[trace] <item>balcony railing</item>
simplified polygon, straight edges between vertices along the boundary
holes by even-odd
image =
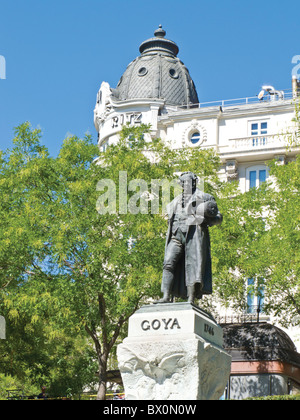
[[[286,137],[288,135],[266,135],[254,136],[239,138],[230,139],[230,148],[234,149],[243,150],[253,150],[266,149],[272,147],[282,147],[286,146]]]

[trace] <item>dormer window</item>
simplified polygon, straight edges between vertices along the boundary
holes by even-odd
[[[178,73],[175,69],[171,68],[169,71],[169,74],[172,78],[177,79],[179,77]]]
[[[148,72],[149,71],[145,68],[147,67],[141,67],[138,71],[138,75],[141,76],[145,76]]]

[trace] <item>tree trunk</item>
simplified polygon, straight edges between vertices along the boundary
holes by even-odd
[[[99,362],[99,387],[97,395],[97,400],[106,400],[107,380],[107,358],[105,357],[101,357],[101,359]]]
[[[106,400],[106,391],[107,387],[106,382],[106,371],[104,375],[100,374],[99,377],[99,388],[97,394],[97,400]]]
[[[107,363],[109,352],[108,345],[107,347],[106,341],[104,346],[105,352],[102,351],[102,347],[100,342],[97,336],[95,329],[90,329],[86,323],[85,328],[88,333],[93,340],[94,341],[95,349],[97,355],[99,371],[99,388],[97,394],[97,400],[106,400],[107,377]]]

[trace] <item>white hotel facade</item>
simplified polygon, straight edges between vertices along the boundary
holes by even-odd
[[[252,97],[203,103],[199,103],[196,89],[187,69],[177,56],[179,49],[175,43],[165,38],[165,31],[160,27],[155,33],[155,37],[143,42],[140,47],[141,55],[129,64],[121,78],[116,89],[112,89],[107,82],[103,82],[98,94],[94,115],[95,128],[99,134],[98,139],[100,150],[104,151],[109,143],[118,141],[118,134],[123,124],[129,122],[133,124],[151,124],[153,137],[160,137],[175,148],[187,147],[214,148],[218,153],[223,164],[220,174],[224,179],[238,178],[242,192],[250,187],[250,173],[256,170],[259,180],[259,170],[267,170],[265,162],[277,156],[283,163],[295,157],[296,151],[287,152],[286,145],[287,134],[293,134],[295,128],[292,121],[295,115],[295,100],[300,94],[300,82],[294,77],[290,89],[281,92],[270,86],[265,86],[259,95]]]
[[[287,139],[294,135],[295,127],[292,121],[295,116],[295,103],[300,93],[300,83],[295,77],[291,81],[291,89],[283,91],[277,90],[272,86],[264,86],[259,96],[207,103],[200,103],[196,89],[188,70],[177,56],[179,49],[176,43],[165,38],[166,33],[161,26],[155,32],[153,37],[140,44],[140,56],[130,63],[121,78],[116,89],[111,88],[108,83],[103,82],[98,93],[94,116],[95,127],[98,133],[98,140],[100,151],[104,151],[108,145],[118,141],[118,135],[124,123],[139,124],[151,124],[151,136],[161,138],[175,148],[184,148],[189,147],[205,149],[214,148],[219,155],[222,163],[219,176],[224,180],[237,179],[242,192],[268,179],[268,168],[266,162],[277,157],[281,165],[293,159],[300,150],[287,150]],[[291,328],[288,332],[300,352],[300,328]],[[270,323],[276,323],[276,319],[267,318]],[[266,320],[262,313],[259,320]],[[223,313],[229,317],[235,314]],[[255,307],[255,297],[254,297],[252,302]]]

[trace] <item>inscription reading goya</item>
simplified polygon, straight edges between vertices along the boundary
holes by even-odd
[[[177,319],[169,318],[168,320],[166,319],[159,320],[157,319],[152,320],[154,321],[144,320],[142,321],[141,326],[142,330],[147,331],[151,330],[151,329],[155,330],[155,331],[160,329],[163,328],[166,330],[171,329],[171,330],[177,327],[177,329],[181,329],[181,328]]]

